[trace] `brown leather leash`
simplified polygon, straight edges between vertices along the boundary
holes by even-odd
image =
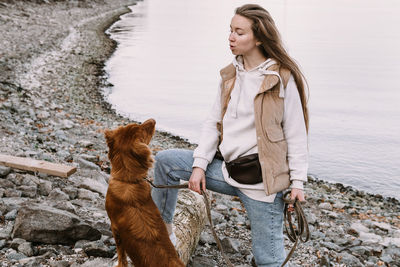
[[[292,248],[284,261],[281,266],[282,267],[287,263],[293,254],[297,246],[299,240],[304,243],[308,241],[310,237],[310,234],[307,220],[302,207],[301,203],[306,203],[304,202],[290,199],[290,190],[284,194],[283,198],[284,204],[284,220],[285,230],[290,241],[295,242]],[[289,208],[289,204],[292,204],[294,209],[295,216],[297,221],[297,226],[294,226],[292,213]]]
[[[309,239],[309,230],[307,221],[305,216],[300,202],[296,200],[291,200],[287,198],[287,195],[290,194],[290,190],[284,194],[283,199],[285,204],[284,207],[284,213],[285,229],[288,236],[291,241],[295,242],[292,248],[281,266],[282,267],[287,263],[294,252],[299,240],[306,243]],[[210,207],[211,207],[210,202],[206,193],[201,189],[207,212],[208,219],[210,223],[211,230],[218,247],[224,259],[229,267],[234,267],[224,251],[220,240],[217,235],[212,221]],[[155,185],[152,181],[147,178],[143,179],[155,188],[174,189],[188,189],[188,183],[181,184],[177,185]],[[296,227],[293,225],[292,212],[288,210],[290,204],[294,204],[294,209],[298,223]]]

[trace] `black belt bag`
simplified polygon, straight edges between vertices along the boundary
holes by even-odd
[[[239,183],[244,184],[256,184],[262,182],[262,174],[261,167],[259,161],[258,154],[256,153],[245,156],[241,157],[229,162],[225,162],[227,170],[231,178]],[[219,159],[223,158],[218,150],[215,157]]]

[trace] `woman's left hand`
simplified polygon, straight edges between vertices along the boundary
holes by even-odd
[[[291,200],[293,200],[293,201],[297,199],[299,202],[305,201],[305,197],[303,189],[293,188],[291,190]],[[291,212],[295,211],[294,210],[294,208],[293,204],[289,204],[288,210]]]
[[[305,201],[305,197],[304,192],[302,189],[295,188],[292,188],[291,191],[291,200],[299,199],[297,200],[301,202],[304,201]]]

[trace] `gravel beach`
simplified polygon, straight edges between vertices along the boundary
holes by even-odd
[[[126,6],[134,4],[134,0],[56,1],[47,0],[25,1],[0,1],[0,153],[74,165],[78,167],[78,172],[67,179],[36,173],[26,172],[0,166],[0,266],[108,266],[116,252],[108,218],[104,208],[104,200],[110,170],[103,130],[125,124],[130,121],[118,115],[103,99],[102,88],[108,86],[103,69],[104,64],[116,47],[116,43],[104,35],[105,30],[123,14],[130,11]],[[400,266],[400,202],[395,199],[367,193],[339,184],[332,184],[310,177],[306,187],[307,202],[305,208],[311,229],[311,241],[299,245],[291,261],[291,266]],[[236,266],[251,266],[250,225],[243,207],[237,198],[212,193],[212,217],[218,233],[229,256]],[[206,226],[188,266],[225,266],[208,227]],[[29,216],[33,213],[41,218],[44,228],[47,218],[52,218],[54,230],[63,233],[52,240],[45,240],[38,235],[34,241],[11,237],[16,233],[23,231],[32,226],[24,224],[23,216]],[[192,149],[196,146],[181,138],[157,131],[151,143],[153,152],[171,148]],[[74,229],[75,240],[67,239],[69,229]],[[286,239],[286,250],[293,245]]]

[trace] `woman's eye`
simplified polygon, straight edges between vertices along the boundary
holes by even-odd
[[[230,30],[229,32],[230,34],[234,34],[238,36],[242,36],[244,34],[242,33],[241,33]]]

